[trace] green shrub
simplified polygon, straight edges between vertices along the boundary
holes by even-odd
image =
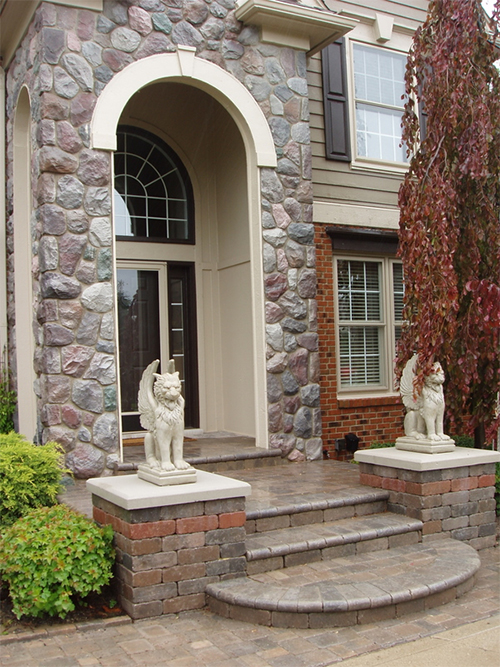
[[[17,397],[16,392],[10,389],[9,379],[9,373],[4,364],[0,361],[0,434],[8,433],[14,429],[13,416],[15,412],[17,403]]]
[[[452,438],[455,442],[455,446],[459,447],[474,448],[474,438],[470,436],[466,435],[453,435]]]
[[[391,447],[395,447],[395,442],[374,442],[367,448],[370,449],[374,449]]]
[[[0,544],[0,573],[8,585],[14,613],[18,619],[22,616],[38,617],[46,614],[63,618],[75,608],[75,600],[86,596],[93,591],[98,592],[111,580],[114,555],[112,544],[113,531],[110,526],[101,528],[84,516],[64,505],[34,509],[4,531]]]
[[[61,488],[61,479],[65,471],[62,466],[64,457],[61,447],[56,443],[50,442],[43,446],[36,446],[26,440],[22,435],[12,432],[8,434],[0,434],[0,529],[10,525],[32,508],[55,505],[57,501],[57,495]]]

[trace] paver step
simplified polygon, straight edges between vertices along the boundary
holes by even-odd
[[[206,451],[202,454],[191,454],[187,451],[184,459],[194,467],[210,472],[227,472],[240,470],[283,465],[288,463],[281,455],[280,450],[275,449],[249,448],[242,450],[235,449],[232,453],[218,453],[214,446],[213,453]],[[126,455],[128,459],[133,457],[137,459],[124,462],[115,462],[114,467],[114,475],[134,473],[145,458],[143,446],[127,447]]]
[[[386,511],[389,491],[360,486],[355,488],[338,489],[333,496],[322,494],[303,494],[299,502],[295,500],[270,506],[258,507],[252,507],[251,498],[247,505],[247,513],[246,530],[248,534],[298,526],[307,525],[378,513]]]
[[[247,573],[252,574],[307,563],[391,548],[421,542],[422,521],[391,513],[381,513],[359,517],[273,530],[266,532],[247,535],[246,542]]]
[[[477,552],[467,544],[449,538],[435,542],[423,543],[314,563],[211,584],[206,589],[208,605],[213,612],[225,617],[269,626],[314,628],[343,626],[374,622],[428,609],[452,601],[472,588],[474,575],[481,566]]]

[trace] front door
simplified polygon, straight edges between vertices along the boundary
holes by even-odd
[[[179,373],[186,402],[185,415],[185,427],[197,428],[199,423],[196,340],[196,320],[194,316],[194,265],[173,262],[144,262],[122,261],[117,264],[117,284],[122,424],[123,433],[141,431],[137,402],[139,383],[144,370],[154,359],[160,359],[159,373],[166,368],[169,359],[174,359],[176,369]]]
[[[117,148],[114,159],[115,182],[114,201],[114,220],[117,256],[117,290],[122,428],[124,433],[141,431],[137,400],[140,380],[145,368],[156,359],[160,360],[159,372],[166,370],[169,359],[173,359],[181,380],[186,403],[185,414],[185,427],[198,428],[199,422],[195,279],[194,261],[188,261],[186,256],[194,258],[194,204],[190,179],[179,157],[159,137],[139,128],[121,125],[117,134]]]

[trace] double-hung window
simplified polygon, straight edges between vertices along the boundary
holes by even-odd
[[[371,161],[378,163],[389,163],[390,168],[402,166],[407,163],[406,149],[402,142],[401,122],[404,110],[405,83],[404,78],[407,58],[404,53],[388,48],[371,46],[352,40],[348,42],[342,38],[322,51],[323,84],[325,123],[325,146],[327,159],[367,164]]]
[[[394,391],[393,362],[395,356],[395,346],[401,330],[403,298],[403,279],[401,263],[391,258],[358,258],[337,256],[335,260],[336,294],[336,322],[338,381],[339,390],[352,392],[365,391]]]
[[[405,147],[401,143],[401,122],[404,109],[404,99],[405,87],[404,78],[406,57],[401,54],[385,49],[371,47],[353,42],[353,60],[356,138],[357,156],[389,162],[407,163]]]

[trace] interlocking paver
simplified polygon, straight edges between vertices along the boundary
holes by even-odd
[[[133,667],[150,665],[176,667],[273,667],[303,663],[309,667],[338,663],[347,658],[430,635],[492,616],[500,611],[498,588],[500,548],[491,548],[480,552],[481,567],[476,576],[476,586],[460,598],[442,607],[409,614],[403,618],[377,621],[365,626],[307,629],[272,628],[218,617],[205,609],[114,626],[99,623],[95,630],[64,626],[47,633],[45,629],[38,629],[38,638],[10,643],[0,643],[0,667],[61,667],[65,665],[112,667]],[[355,489],[358,481],[358,466],[345,463],[334,465],[287,465],[286,476],[277,468],[234,471],[227,474],[252,483],[252,494],[248,506],[263,514],[272,505],[278,503],[293,505],[300,502],[307,509],[325,501],[325,495],[317,489],[328,489],[328,497],[347,498],[346,488]],[[377,585],[369,577],[377,561],[377,574],[395,578],[401,572],[391,564],[389,556],[382,560],[379,552],[364,554],[363,581]],[[313,585],[325,575],[325,563],[312,563],[306,580]],[[89,507],[89,497],[82,482],[77,483],[80,508]],[[266,572],[269,581],[275,584],[288,579],[286,571]],[[148,645],[150,649],[128,653],[123,646],[140,648]],[[350,570],[348,561],[339,573],[348,579]],[[366,516],[367,525],[375,526],[374,518]],[[361,594],[368,589],[358,584]]]

